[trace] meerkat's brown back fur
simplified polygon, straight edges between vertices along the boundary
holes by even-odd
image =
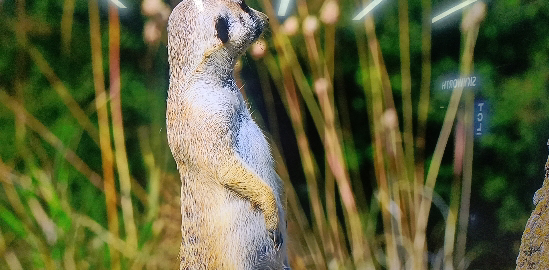
[[[286,262],[286,221],[283,207],[285,199],[282,184],[275,171],[268,144],[262,132],[252,119],[246,103],[235,84],[233,74],[235,61],[261,33],[266,25],[267,17],[262,13],[250,8],[240,0],[184,0],[172,11],[168,26],[168,48],[170,67],[170,85],[167,102],[167,125],[168,141],[181,177],[182,244],[180,250],[180,269],[284,269]]]

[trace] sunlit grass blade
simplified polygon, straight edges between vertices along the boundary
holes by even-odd
[[[113,129],[113,134],[115,149],[114,153],[116,161],[120,186],[122,214],[126,237],[129,246],[135,249],[137,248],[137,229],[135,224],[131,194],[131,182],[126,148],[122,113],[120,95],[121,86],[120,71],[120,25],[117,6],[109,5],[109,60],[110,82],[110,93],[112,98],[110,103]]]
[[[109,232],[117,239],[119,235],[118,220],[118,212],[116,204],[117,199],[114,175],[113,162],[114,162],[110,136],[110,128],[106,103],[105,87],[105,83],[103,71],[101,44],[101,39],[99,9],[97,0],[90,0],[88,3],[90,28],[91,50],[94,85],[96,96],[96,103],[99,126],[99,131],[101,155],[104,181],[104,188],[107,211],[107,216]],[[110,267],[113,269],[120,269],[120,257],[118,251],[109,245],[110,259]]]

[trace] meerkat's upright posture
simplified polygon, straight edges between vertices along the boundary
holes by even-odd
[[[237,59],[262,32],[268,22],[266,15],[249,7],[241,0],[183,0],[171,13],[168,25],[168,48],[170,68],[170,83],[167,102],[167,130],[169,146],[177,164],[181,179],[182,242],[180,249],[180,269],[286,269],[286,230],[284,210],[284,193],[281,181],[275,172],[269,146],[261,130],[253,120],[233,77],[234,66]]]

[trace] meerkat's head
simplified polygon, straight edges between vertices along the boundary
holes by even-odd
[[[248,46],[260,36],[267,24],[268,19],[266,15],[247,6],[244,0],[183,0],[172,12],[169,19],[168,28],[168,50],[170,66],[171,79],[185,80],[189,73],[194,71],[200,63],[209,57],[223,58],[221,62],[230,65],[234,65],[234,61],[246,50]]]

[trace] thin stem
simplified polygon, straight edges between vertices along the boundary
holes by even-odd
[[[407,222],[415,220],[415,210],[414,191],[413,187],[415,175],[413,124],[413,115],[411,90],[410,51],[409,26],[408,7],[408,0],[399,0],[399,31],[400,51],[401,65],[403,121],[404,126],[403,130],[404,154],[400,155],[397,153],[396,158],[401,167],[402,160],[399,160],[399,156],[404,156],[406,170],[399,173],[399,177],[406,190],[402,197],[402,212],[403,216],[402,221],[403,232],[406,237],[413,237],[414,227],[414,222]],[[401,143],[397,142],[395,149],[397,152],[401,151],[400,147]],[[412,255],[413,253],[413,246],[407,248]],[[399,133],[395,133],[397,140],[400,138]],[[405,177],[401,176],[406,173]],[[409,244],[411,241],[407,241]]]
[[[111,144],[109,123],[105,91],[105,83],[103,71],[99,11],[97,0],[89,0],[89,11],[90,33],[92,56],[92,64],[94,81],[94,85],[96,96],[96,103],[99,125],[99,136],[104,180],[104,187],[107,211],[107,216],[109,232],[117,239],[119,235],[118,226],[118,219],[116,203],[116,191],[113,164],[113,150]],[[109,245],[109,249],[111,262],[111,268],[116,270],[120,268],[120,256],[117,250],[113,246]]]
[[[25,70],[26,56],[24,52],[24,48],[17,48],[15,68],[16,70],[16,77],[14,81],[14,86],[16,98],[20,104],[24,104],[24,88],[25,80],[24,76]],[[16,36],[20,43],[25,43],[27,38],[25,29],[26,17],[25,4],[25,0],[18,0],[16,4],[17,11]],[[18,153],[22,152],[24,147],[26,134],[25,121],[25,117],[15,118],[15,146]]]
[[[444,246],[444,270],[450,270],[454,269],[454,256],[453,258],[455,244],[456,228],[458,216],[460,186],[463,168],[465,145],[465,129],[463,117],[464,111],[460,110],[457,115],[457,120],[455,133],[454,156],[454,169],[452,186],[451,190],[449,211],[446,220]]]
[[[465,256],[465,250],[469,215],[471,191],[472,177],[473,156],[474,136],[473,124],[474,112],[474,93],[473,89],[467,89],[465,93],[465,114],[464,118],[465,132],[465,147],[462,188],[461,199],[461,204],[459,214],[459,218],[455,258],[457,267],[459,269],[465,269],[465,265],[461,263]]]
[[[148,170],[148,184],[147,205],[148,203],[146,219],[148,222],[152,222],[157,217],[159,209],[159,202],[161,171],[158,167],[156,163],[155,158],[150,146],[149,132],[147,128],[143,126],[138,129],[138,135],[139,143],[144,163]]]
[[[414,242],[415,251],[417,252],[416,259],[416,268],[421,269],[425,268],[425,263],[423,259],[426,249],[426,227],[432,200],[432,195],[436,181],[443,155],[452,127],[458,108],[460,99],[463,91],[463,87],[459,87],[453,91],[438,140],[435,149],[428,173],[425,185],[425,196],[421,201],[420,207],[417,220],[416,231]],[[470,74],[472,66],[474,48],[478,32],[478,26],[464,33],[465,41],[461,64],[461,75],[466,76]]]
[[[61,43],[63,53],[66,58],[70,55],[70,47],[71,43],[72,29],[74,14],[75,4],[75,0],[64,0],[63,12],[61,22]]]
[[[411,92],[410,55],[409,25],[408,10],[408,0],[399,0],[399,31],[401,68],[402,86],[403,118],[404,130],[403,134],[404,144],[404,149],[406,161],[406,165],[408,174],[408,179],[413,179],[414,161],[413,123],[412,98]],[[411,220],[415,219],[412,214]]]
[[[431,72],[431,0],[422,0],[422,32],[421,36],[422,42],[422,68],[420,94],[418,109],[417,132],[416,142],[417,160],[414,181],[414,208],[419,209],[424,179],[425,142],[426,130],[426,124],[428,116],[430,94]]]
[[[126,236],[128,245],[132,248],[137,249],[137,231],[134,218],[131,195],[131,184],[129,168],[126,150],[120,94],[120,26],[117,7],[110,3],[109,6],[109,65],[110,75],[111,111],[113,126],[113,133],[115,149],[115,155],[120,185],[121,201],[121,205]]]

